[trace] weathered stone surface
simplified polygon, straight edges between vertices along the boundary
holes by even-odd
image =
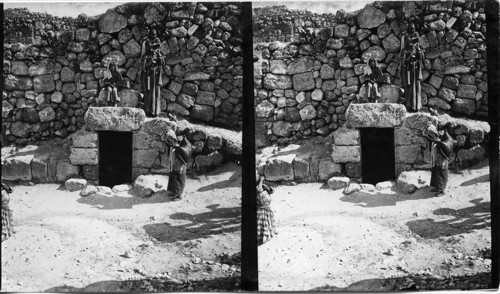
[[[33,78],[33,88],[35,92],[42,93],[51,92],[55,90],[55,87],[54,78],[52,74],[46,74],[48,75],[44,75],[38,76]]]
[[[65,187],[67,191],[72,192],[84,189],[87,184],[87,180],[83,179],[73,178],[65,181]]]
[[[386,54],[384,50],[379,46],[372,46],[363,52],[362,57],[363,60],[367,60],[371,57],[375,58],[378,62],[379,62],[383,61],[386,57]]]
[[[129,107],[133,108],[137,107],[138,104],[142,97],[141,93],[135,90],[129,89],[123,89],[118,92],[118,97],[120,97],[119,107]]]
[[[78,148],[72,147],[70,157],[69,157],[71,164],[76,165],[97,165],[98,163],[98,149],[96,148]]]
[[[456,65],[452,66],[447,66],[445,69],[444,74],[448,75],[455,74],[466,74],[470,72],[470,67],[462,65]]]
[[[305,73],[301,73],[293,75],[293,88],[297,91],[303,91],[310,90],[315,88],[315,83],[314,79],[313,74],[312,72],[303,72]]]
[[[343,194],[348,195],[349,195],[356,192],[361,190],[361,188],[360,184],[354,182],[350,182],[348,186],[343,190]]]
[[[375,185],[376,189],[379,190],[392,189],[396,184],[396,182],[392,181],[383,181],[385,182],[380,182]]]
[[[27,64],[23,61],[13,61],[11,67],[11,73],[17,76],[27,76],[28,74],[28,68]]]
[[[360,162],[361,160],[360,150],[360,146],[339,146],[333,145],[332,147],[332,151],[331,156],[333,160],[333,162],[337,163],[356,162]]]
[[[31,162],[32,178],[34,181],[41,182],[47,182],[49,181],[48,168],[48,156],[41,156],[39,157],[35,156],[32,160]]]
[[[92,181],[97,181],[99,178],[99,166],[97,165],[84,165],[83,168],[83,174],[85,179]]]
[[[123,192],[126,192],[134,188],[133,187],[133,186],[129,184],[119,184],[121,185],[116,185],[112,188],[112,192],[116,194]]]
[[[469,139],[470,143],[475,145],[480,143],[484,140],[485,134],[484,130],[482,128],[476,127],[474,127],[470,129],[469,135]]]
[[[293,163],[294,174],[295,180],[300,181],[310,178],[310,167],[309,163],[310,159],[307,157],[305,157],[298,156],[294,158]]]
[[[15,136],[20,137],[24,137],[22,138],[28,137],[32,129],[31,125],[29,123],[17,122],[13,122],[11,126],[11,133]]]
[[[259,117],[265,118],[269,117],[272,112],[274,108],[274,105],[270,102],[268,100],[264,100],[256,106],[255,111],[256,116]]]
[[[32,180],[32,175],[31,162],[35,156],[32,155],[23,155],[19,156],[15,156],[7,157],[2,164],[2,179],[8,181],[28,181]]]
[[[57,181],[62,182],[72,177],[78,177],[80,171],[79,167],[72,164],[71,163],[69,159],[65,159],[63,160],[59,160],[57,164],[56,177]]]
[[[316,117],[316,111],[314,107],[310,104],[308,104],[299,111],[300,117],[302,121],[305,121],[310,120]]]
[[[160,136],[161,135],[165,134],[172,129],[175,133],[178,127],[177,123],[166,118],[162,118],[156,117],[158,118],[146,118],[143,125],[143,129],[142,130],[148,133]]]
[[[292,79],[290,76],[286,75],[281,75],[267,74],[264,78],[264,88],[272,90],[277,89],[288,89],[292,88]]]
[[[215,167],[221,164],[223,160],[223,155],[216,151],[213,152],[207,155],[200,155],[196,156],[195,161],[196,165],[200,168],[208,168]]]
[[[381,95],[381,98],[379,99],[381,103],[397,103],[399,99],[400,95],[400,88],[396,86],[392,85],[384,85],[378,89]]]
[[[206,91],[198,91],[196,98],[196,103],[198,104],[205,105],[214,106],[216,95],[215,97],[215,93]]]
[[[137,192],[139,197],[150,197],[153,193],[157,193],[161,191],[166,191],[168,187],[168,176],[162,175],[139,175],[134,182],[133,188]]]
[[[88,185],[83,188],[84,189],[80,192],[80,196],[84,197],[98,193],[98,189],[97,186],[93,185]]]
[[[327,64],[323,64],[321,68],[320,73],[321,78],[325,80],[326,79],[332,79],[334,78],[335,70],[334,68]]]
[[[290,75],[294,75],[300,73],[309,72],[313,70],[314,63],[314,59],[310,57],[302,57],[290,63],[287,68],[287,73]]]
[[[174,114],[182,116],[187,116],[190,114],[188,110],[179,104],[177,103],[169,103],[167,106],[167,111],[168,111]]]
[[[214,116],[214,109],[212,106],[202,105],[196,105],[192,107],[191,112],[191,116],[192,118],[207,122],[212,120]]]
[[[123,29],[127,26],[127,19],[119,14],[110,9],[102,16],[99,20],[99,28],[101,32],[106,33],[114,33],[118,32]]]
[[[358,23],[360,27],[360,28],[364,28],[368,29],[377,27],[386,21],[386,16],[384,12],[375,8],[371,5],[366,5],[357,16]]]
[[[164,150],[165,147],[163,143],[158,140],[160,136],[155,136],[147,132],[134,132],[133,135],[133,149],[148,150]]]
[[[360,139],[359,130],[357,129],[352,129],[344,127],[338,129],[333,133],[334,137],[334,144],[338,146],[355,146],[360,144]]]
[[[43,59],[36,62],[31,65],[30,66],[28,70],[28,75],[33,76],[38,76],[42,75],[51,74],[54,72],[54,68],[55,64],[53,60],[45,59]]]
[[[428,124],[432,124],[437,126],[438,121],[437,117],[431,115],[428,113],[419,112],[415,113],[409,113],[406,115],[406,119],[404,123],[404,127],[406,127],[420,131],[424,129]]]
[[[473,163],[477,162],[482,159],[486,157],[486,151],[484,147],[480,146],[475,146],[469,149],[463,149],[459,151],[458,151],[457,155],[460,160],[464,163]]]
[[[184,78],[185,81],[194,81],[198,80],[202,81],[203,80],[208,80],[210,77],[210,75],[206,73],[200,72],[189,72],[188,74],[187,72]]]
[[[33,82],[31,78],[27,77],[23,77],[11,75],[9,74],[6,78],[4,82],[5,88],[5,90],[24,90],[22,91],[34,89],[33,88]]]
[[[277,121],[273,123],[272,130],[275,135],[284,137],[288,137],[290,134],[292,130],[292,124],[289,122],[281,121]]]
[[[452,111],[456,113],[464,114],[469,115],[473,114],[475,110],[475,100],[469,99],[456,98],[453,103],[452,107]]]
[[[471,85],[459,84],[457,90],[457,92],[456,97],[463,98],[475,99],[477,90],[477,88],[475,85]]]
[[[137,42],[135,39],[131,39],[126,43],[124,44],[122,48],[124,53],[127,58],[138,57],[140,57],[141,53],[141,47]]]
[[[354,163],[346,163],[345,166],[345,171],[348,177],[353,178],[361,178],[362,174],[362,167],[361,162],[358,162]]]
[[[145,114],[142,109],[123,107],[89,107],[85,115],[85,123],[88,130],[95,131],[134,131],[140,129],[145,119]]]
[[[385,49],[386,53],[395,53],[399,51],[401,46],[400,40],[393,34],[391,34],[382,40],[382,44]]]
[[[97,133],[84,131],[85,130],[80,130],[78,131],[72,135],[73,139],[73,147],[78,148],[97,148],[97,146],[98,138]]]
[[[293,162],[295,155],[290,153],[289,155],[277,156],[269,158],[267,163],[264,168],[264,173],[266,180],[271,181],[275,181],[288,180],[290,181],[294,179]]]
[[[349,185],[350,179],[347,177],[333,177],[329,179],[327,183],[329,188],[332,190],[336,190],[345,188]]]
[[[342,171],[342,167],[340,164],[336,163],[329,157],[322,157],[319,162],[318,171],[318,179],[322,181],[323,181],[327,180],[333,176],[338,175],[340,175]]]
[[[38,113],[39,118],[41,122],[48,122],[54,120],[56,115],[55,111],[50,107],[47,107],[43,109]]]
[[[419,171],[403,171],[399,176],[396,182],[398,187],[402,192],[407,193],[413,193],[417,190],[427,185],[427,181],[426,179],[430,177],[427,172]]]
[[[379,103],[366,103],[364,104],[350,104],[346,112],[346,116],[348,127],[354,128],[367,127],[396,127],[402,124],[406,115],[406,108],[401,104]]]
[[[126,63],[127,59],[126,57],[121,51],[115,50],[116,51],[112,51],[107,54],[102,58],[102,62],[103,64],[107,64],[111,62],[112,60],[118,66],[122,66]]]
[[[311,99],[314,101],[319,101],[323,100],[324,92],[320,89],[315,89],[311,94]]]
[[[158,150],[153,150],[149,149],[151,150],[134,150],[132,154],[132,163],[134,167],[136,167],[151,168],[157,159],[159,154]]]
[[[273,74],[287,74],[287,66],[283,60],[271,60],[270,63],[270,72]]]
[[[401,128],[396,128],[394,132],[394,137],[395,145],[397,146],[416,145],[420,145],[425,146],[425,139],[421,136],[421,132],[416,130],[405,127],[399,127]]]
[[[438,109],[445,110],[449,110],[451,109],[451,105],[439,98],[430,98],[428,102],[428,105],[431,107]]]
[[[416,162],[417,159],[421,152],[421,147],[423,146],[417,145],[411,145],[407,146],[396,146],[395,151],[395,162],[398,163],[412,164]]]

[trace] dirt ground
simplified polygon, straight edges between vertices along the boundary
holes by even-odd
[[[447,195],[436,198],[428,186],[409,195],[398,193],[395,188],[374,192],[360,191],[347,196],[340,190],[334,192],[321,183],[313,183],[276,186],[271,205],[275,213],[278,235],[270,241],[259,247],[259,291],[323,290],[362,291],[376,291],[410,289],[462,289],[487,288],[491,269],[490,190],[488,162],[484,162],[470,169],[450,174]]]
[[[240,281],[241,215],[241,167],[232,162],[210,173],[187,179],[183,201],[173,202],[163,191],[147,199],[134,196],[133,190],[111,195],[94,195],[86,197],[79,196],[79,192],[66,192],[63,186],[52,184],[13,186],[14,192],[10,196],[16,234],[2,243],[2,291],[16,292],[21,291],[37,292],[80,291],[185,291],[238,290]]]

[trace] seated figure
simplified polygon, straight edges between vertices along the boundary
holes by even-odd
[[[117,106],[117,103],[121,100],[118,96],[118,90],[117,85],[123,81],[123,79],[121,75],[118,71],[115,63],[112,60],[108,65],[105,73],[104,74],[104,86],[106,90],[106,101],[108,106]]]
[[[378,103],[379,98],[381,97],[380,93],[378,89],[378,82],[382,77],[382,73],[380,69],[377,64],[376,60],[372,57],[370,57],[367,62],[366,66],[364,68],[364,73],[365,83],[367,86],[367,97],[369,102],[374,103]]]

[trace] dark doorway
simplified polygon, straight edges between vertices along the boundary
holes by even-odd
[[[132,132],[102,131],[98,133],[99,137],[99,185],[111,187],[118,184],[131,183],[132,181]]]
[[[362,181],[365,183],[376,184],[379,182],[390,180],[394,180],[395,174],[395,158],[394,135],[394,128],[360,128],[361,142],[362,177]]]

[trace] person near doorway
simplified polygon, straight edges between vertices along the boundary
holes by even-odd
[[[192,149],[192,145],[188,140],[185,133],[176,136],[174,132],[171,130],[166,133],[165,140],[167,143],[167,155],[169,159],[169,180],[167,190],[173,194],[173,201],[177,201],[181,200],[185,185],[187,164],[191,157]]]
[[[104,74],[104,78],[103,81],[106,92],[106,101],[108,106],[117,106],[117,104],[120,100],[118,93],[117,87],[120,82],[123,81],[122,75],[120,73],[117,69],[117,65],[113,60],[107,64],[107,69]]]
[[[423,133],[429,141],[429,145],[431,153],[431,178],[430,185],[433,189],[430,191],[435,193],[436,197],[445,195],[445,192],[448,180],[449,159],[450,159],[453,148],[453,140],[446,129],[438,131],[438,130],[435,126],[431,124],[424,129]]]
[[[276,233],[274,217],[274,213],[270,207],[271,201],[270,195],[274,192],[273,188],[265,184],[264,183],[264,176],[257,176],[258,183],[256,188],[257,194],[257,231],[258,245],[261,245],[270,240]]]
[[[141,84],[141,89],[144,96],[144,109],[148,117],[155,117],[159,115],[161,111],[161,105],[160,88],[164,82],[162,78],[164,71],[163,69],[164,65],[164,59],[163,55],[160,51],[160,47],[161,43],[159,38],[157,37],[157,33],[155,29],[153,29],[149,32],[149,36],[144,39],[142,43],[141,59],[141,74],[140,78]]]
[[[2,242],[9,238],[14,232],[12,225],[12,211],[9,206],[10,199],[10,195],[12,191],[11,187],[1,182],[1,215],[2,235],[1,240]]]
[[[374,57],[370,57],[367,62],[364,68],[364,73],[365,83],[367,86],[367,98],[370,103],[378,103],[381,96],[378,87],[378,82],[382,77],[382,73]]]

